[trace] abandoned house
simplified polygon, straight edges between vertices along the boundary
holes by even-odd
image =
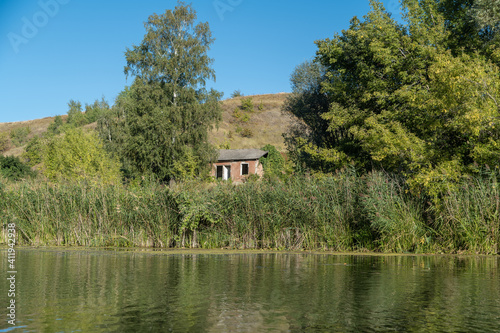
[[[231,179],[235,182],[240,182],[250,175],[255,174],[263,177],[263,169],[262,164],[258,161],[262,157],[266,157],[269,152],[258,149],[221,149],[219,152],[219,157],[217,162],[213,164],[212,170],[212,174],[215,178],[224,180]]]

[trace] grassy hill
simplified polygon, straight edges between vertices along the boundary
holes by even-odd
[[[270,94],[239,97],[222,101],[223,115],[223,119],[218,128],[213,130],[209,134],[209,141],[216,146],[228,146],[232,149],[253,148],[259,148],[267,144],[271,144],[281,151],[285,150],[282,134],[294,120],[293,116],[284,112],[281,110],[288,94],[282,93],[278,94]],[[26,141],[47,131],[48,126],[54,121],[54,117],[45,117],[47,118],[18,122],[0,123],[0,135],[3,133],[9,134],[13,131],[25,128],[29,128],[29,132],[26,137]],[[19,156],[23,154],[25,145],[21,145],[17,147],[11,142],[9,142],[8,149],[2,153],[6,156]],[[251,99],[253,104],[253,110],[249,111],[245,111],[241,109],[242,103],[244,99]],[[90,124],[85,127],[95,127],[95,124]],[[63,115],[63,120],[67,117]]]
[[[223,120],[218,129],[214,129],[209,136],[209,141],[216,146],[223,144],[228,144],[231,149],[254,148],[259,148],[267,144],[273,144],[279,151],[284,151],[285,147],[282,133],[285,132],[294,120],[293,116],[282,111],[282,107],[288,94],[280,93],[282,94],[270,94],[239,97],[223,101]],[[241,106],[244,99],[251,99],[253,103],[253,111],[249,112],[241,110]],[[243,132],[246,128],[251,136],[245,137]],[[239,118],[234,115],[240,115]]]

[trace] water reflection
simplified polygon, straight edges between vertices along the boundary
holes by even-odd
[[[414,331],[455,331],[498,332],[500,319],[500,283],[498,273],[499,257],[405,256],[344,256],[309,254],[237,254],[219,255],[197,254],[149,254],[96,251],[67,251],[21,250],[18,254],[18,324],[26,332],[156,332],[305,332]],[[5,268],[7,256],[2,251],[0,263]],[[1,293],[2,304],[6,304],[6,292]],[[0,288],[5,291],[7,286],[2,278]],[[1,329],[9,328],[3,322]]]

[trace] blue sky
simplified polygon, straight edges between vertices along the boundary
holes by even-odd
[[[112,1],[80,0],[0,0],[0,122],[20,121],[67,114],[67,104],[71,99],[90,104],[103,96],[112,104],[120,91],[132,81],[123,74],[125,64],[124,51],[140,43],[145,33],[144,23],[152,13],[160,14],[175,7],[177,2],[173,0]],[[209,53],[215,61],[213,65],[217,79],[215,83],[211,82],[208,86],[224,92],[224,99],[229,97],[233,91],[239,90],[246,95],[285,92],[290,92],[289,77],[296,65],[315,56],[315,40],[333,37],[335,33],[348,28],[350,19],[354,16],[362,17],[369,11],[369,0],[352,0],[348,1],[326,0],[293,1],[283,0],[192,0],[192,5],[197,12],[199,21],[208,21],[215,41]],[[393,12],[398,12],[397,0],[386,0],[386,7]]]

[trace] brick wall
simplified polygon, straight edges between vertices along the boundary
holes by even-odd
[[[232,161],[220,162],[214,163],[212,167],[211,176],[217,177],[217,166],[230,167],[231,179],[235,182],[241,182],[247,177],[252,174],[256,174],[262,177],[264,172],[263,173],[263,168],[261,163],[257,160],[250,160],[248,161]],[[248,175],[241,175],[242,168],[242,164],[248,164]]]

